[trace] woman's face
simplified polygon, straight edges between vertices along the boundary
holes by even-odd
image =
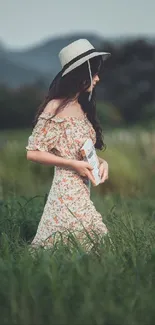
[[[100,79],[99,78],[98,74],[96,74],[92,79],[92,87],[90,86],[87,90],[87,92],[91,92],[96,85],[96,83],[98,83]]]

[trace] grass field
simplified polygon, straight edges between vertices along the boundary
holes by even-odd
[[[104,184],[94,190],[103,194],[110,192],[117,192],[123,194],[132,194],[138,191],[148,191],[152,186],[154,177],[155,149],[155,137],[154,133],[139,129],[134,128],[129,130],[109,130],[105,132],[104,142],[106,143],[107,147],[106,151],[101,152],[97,150],[97,154],[108,161],[109,165],[109,180]],[[26,195],[28,194],[33,196],[37,193],[42,194],[49,190],[52,182],[53,174],[53,166],[45,166],[27,161],[25,147],[31,130],[28,129],[24,130],[19,130],[1,131],[0,138],[1,139],[0,146],[1,159],[0,160],[0,198],[5,197],[11,193],[15,193],[18,195]]]
[[[103,218],[109,229],[112,243],[107,239],[104,244],[96,246],[96,251],[88,254],[75,244],[74,246],[59,244],[51,250],[39,251],[34,255],[29,252],[28,245],[34,234],[44,205],[44,200],[39,198],[33,198],[29,201],[23,198],[8,199],[5,203],[1,204],[0,234],[0,277],[1,281],[0,292],[1,305],[0,324],[17,324],[21,325],[38,324],[83,324],[102,324],[137,325],[154,324],[155,272],[155,204],[154,199],[144,198],[126,199],[122,200],[119,196],[106,196],[97,206],[103,213]]]
[[[1,149],[0,171],[1,189],[0,216],[0,277],[1,281],[0,290],[0,324],[9,325],[41,325],[45,324],[62,325],[153,325],[155,316],[154,306],[155,296],[155,236],[154,161],[153,138],[152,134],[127,132],[122,133],[118,130],[115,134],[107,133],[105,139],[108,146],[106,151],[99,154],[109,161],[109,181],[98,188],[92,188],[92,198],[97,209],[102,214],[103,219],[109,230],[111,241],[106,237],[103,244],[97,244],[96,249],[88,254],[77,243],[65,245],[61,242],[50,250],[38,250],[33,256],[29,250],[29,245],[34,235],[43,210],[46,198],[46,194],[50,188],[53,175],[53,167],[47,167],[27,161],[24,149],[30,131],[9,133],[3,132],[3,139],[9,140],[5,147]]]

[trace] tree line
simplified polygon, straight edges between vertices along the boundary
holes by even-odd
[[[101,75],[101,81],[97,89],[97,98],[104,104],[105,110],[100,110],[100,114],[102,114],[102,121],[104,121],[104,114],[105,116],[105,120],[109,125],[115,125],[116,115],[120,116],[121,123],[125,125],[132,125],[138,123],[145,124],[155,119],[155,93],[154,89],[155,81],[155,43],[142,39],[138,39],[136,40],[127,41],[117,44],[118,43],[107,42],[101,45],[100,50],[111,52],[111,57],[105,61]],[[28,127],[32,124],[35,112],[40,103],[43,99],[48,87],[45,86],[44,81],[31,85],[26,85],[17,89],[11,89],[5,85],[1,84],[0,89],[0,129]],[[109,107],[110,114],[107,113]]]

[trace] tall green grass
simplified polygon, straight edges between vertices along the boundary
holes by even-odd
[[[154,138],[152,134],[135,130],[131,132],[118,130],[114,132],[107,132],[105,136],[108,147],[106,151],[97,153],[109,162],[109,180],[97,187],[92,187],[91,197],[97,209],[103,215],[103,221],[109,230],[110,237],[105,237],[103,243],[96,242],[95,250],[87,252],[75,241],[65,244],[61,242],[57,243],[49,250],[39,249],[32,252],[30,248],[30,244],[36,232],[53,178],[53,167],[49,167],[27,161],[25,147],[29,131],[15,133],[10,132],[6,146],[1,148],[0,171],[0,262],[0,324],[9,325],[42,325],[47,324],[60,325],[150,325],[154,324],[155,278],[155,225],[154,176]],[[6,137],[5,131],[2,138]]]
[[[1,281],[0,290],[0,303],[1,307],[0,324],[8,325],[13,324],[25,325],[34,324],[72,324],[83,325],[87,324],[98,325],[102,324],[137,325],[154,324],[155,272],[155,245],[154,241],[155,233],[155,204],[154,200],[142,197],[133,199],[128,198],[123,200],[118,196],[107,195],[97,208],[102,211],[103,219],[109,229],[112,242],[105,238],[104,244],[97,244],[96,250],[88,253],[77,246],[72,246],[61,243],[48,250],[38,249],[33,255],[29,249],[29,244],[35,232],[45,202],[43,198],[34,198],[28,199],[19,197],[7,199],[0,207],[0,277]]]

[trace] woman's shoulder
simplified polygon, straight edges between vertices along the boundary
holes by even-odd
[[[39,117],[39,120],[45,120],[49,122],[49,126],[53,121],[55,125],[55,123],[59,123],[64,121],[64,118],[58,114],[56,114],[56,111],[61,102],[61,100],[57,99],[53,99],[49,101],[42,112]]]
[[[60,103],[60,100],[56,99],[53,99],[49,101],[45,107],[43,111],[44,115],[45,114],[47,113],[48,114],[54,115],[56,110],[58,107]]]

